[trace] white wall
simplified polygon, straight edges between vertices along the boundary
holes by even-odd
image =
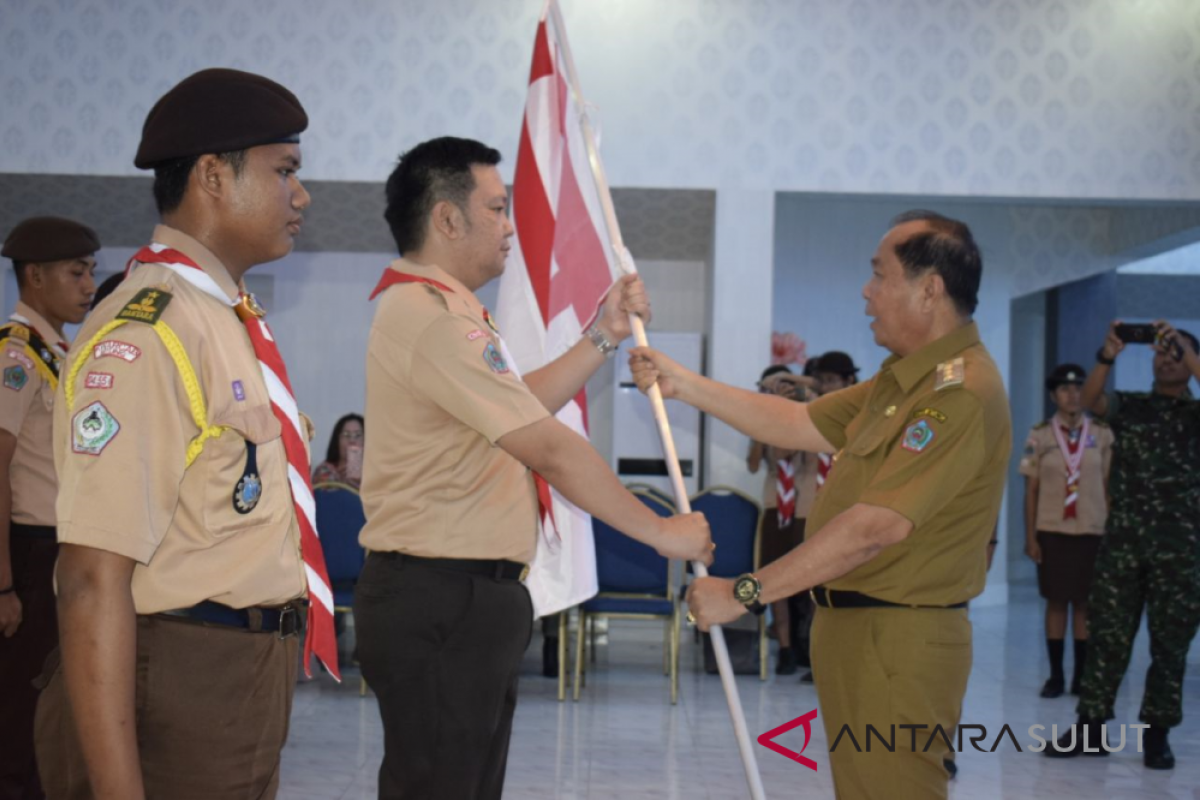
[[[1192,0],[1052,2],[937,0],[606,0],[561,0],[585,92],[598,109],[611,183],[618,186],[701,187],[1006,196],[1200,198],[1200,139],[1192,134],[1200,102],[1200,8]],[[494,142],[512,169],[540,0],[259,0],[174,0],[105,2],[6,0],[0,63],[6,111],[0,126],[0,172],[128,174],[142,122],[151,104],[172,84],[198,68],[221,65],[263,72],[296,90],[313,122],[305,141],[306,177],[379,181],[399,151],[431,136],[452,133]]]

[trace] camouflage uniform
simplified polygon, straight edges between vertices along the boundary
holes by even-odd
[[[1112,508],[1098,558],[1089,603],[1089,650],[1077,713],[1096,720],[1111,720],[1116,695],[1127,668],[1144,606],[1147,614],[1152,655],[1139,720],[1156,726],[1173,727],[1182,721],[1182,687],[1188,649],[1200,623],[1200,435],[1200,403],[1188,393],[1178,399],[1156,393],[1117,393],[1111,399],[1108,419],[1116,436],[1110,486]]]

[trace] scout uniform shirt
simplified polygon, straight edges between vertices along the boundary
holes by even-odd
[[[18,302],[15,314],[29,321],[29,326],[12,320],[0,327],[0,374],[4,383],[0,393],[0,427],[13,435],[17,441],[10,468],[11,518],[16,523],[34,526],[53,526],[55,522],[55,503],[57,485],[51,448],[53,403],[61,357],[54,344],[57,337],[52,327],[26,304]]]
[[[209,600],[235,608],[283,605],[307,592],[280,424],[272,412],[266,386],[246,329],[233,310],[162,265],[136,266],[123,283],[95,310],[79,334],[63,373],[55,405],[54,452],[61,488],[57,504],[59,542],[90,546],[136,560],[132,579],[133,600],[139,615],[184,608]],[[160,224],[154,232],[154,241],[187,254],[233,302],[239,288],[219,260],[191,237]],[[190,365],[197,380],[193,383],[180,365]]]
[[[839,450],[828,481],[819,494],[807,524],[812,536],[842,512],[859,503],[890,508],[914,524],[908,538],[881,551],[874,559],[826,585],[831,589],[857,592],[882,600],[906,605],[947,606],[966,601],[983,591],[986,571],[986,546],[998,518],[1011,443],[1011,422],[1006,394],[997,368],[980,341],[976,325],[970,322],[907,357],[890,356],[871,380],[821,397],[809,405],[810,417],[823,436]]]
[[[1090,419],[1087,441],[1079,443],[1085,448],[1081,463],[1076,516],[1064,519],[1064,506],[1067,484],[1066,463],[1052,426],[1063,424],[1057,416],[1042,422],[1032,428],[1025,445],[1019,469],[1021,475],[1039,480],[1035,530],[1067,534],[1104,534],[1107,515],[1106,483],[1112,459],[1114,438],[1111,428],[1100,420]]]
[[[372,429],[365,446],[362,491],[367,522],[359,538],[364,548],[376,551],[396,551],[421,557],[511,560],[528,563],[535,553],[538,503],[531,471],[495,444],[502,436],[548,417],[549,413],[508,365],[499,336],[489,324],[484,308],[464,285],[437,266],[422,266],[400,258],[390,269],[440,283],[444,289],[423,283],[405,283],[393,286],[380,296],[368,344],[366,414]]]
[[[794,483],[796,495],[795,518],[804,520],[808,515],[816,495],[817,461],[817,454],[798,451],[790,458],[794,469]],[[778,465],[775,459],[770,457],[773,450],[770,446],[764,448],[763,463],[768,467],[764,481],[762,506],[764,510],[777,508],[778,492],[777,482],[778,476]]]

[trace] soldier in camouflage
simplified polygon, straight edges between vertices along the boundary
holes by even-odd
[[[1113,718],[1114,701],[1129,661],[1142,612],[1146,608],[1152,654],[1139,719],[1151,726],[1145,733],[1143,757],[1146,768],[1171,769],[1176,763],[1168,742],[1168,730],[1182,721],[1182,688],[1188,648],[1200,625],[1200,480],[1200,403],[1187,388],[1191,377],[1200,378],[1200,349],[1194,336],[1160,321],[1155,345],[1153,390],[1147,393],[1117,392],[1107,397],[1102,389],[1115,358],[1126,347],[1113,324],[1083,390],[1083,405],[1110,423],[1116,437],[1109,489],[1111,508],[1089,601],[1090,650],[1084,674],[1076,728],[1044,751],[1047,756],[1107,755],[1101,740],[1101,723]]]

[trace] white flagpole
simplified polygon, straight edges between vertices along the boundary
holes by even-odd
[[[624,246],[609,187],[590,121],[584,110],[584,101],[565,26],[556,0],[547,0],[543,20],[550,14],[560,44],[571,91],[578,109],[590,166],[597,184],[599,197],[612,247],[619,263]],[[722,630],[721,626],[711,626],[710,631],[713,648],[726,697],[752,799],[765,800],[765,794]],[[687,515],[691,510],[666,409],[659,386],[651,386],[649,394],[679,512]],[[630,318],[635,340],[639,346],[649,346],[644,326],[640,317],[631,313]],[[705,564],[692,562],[693,572],[700,577],[708,576]]]

